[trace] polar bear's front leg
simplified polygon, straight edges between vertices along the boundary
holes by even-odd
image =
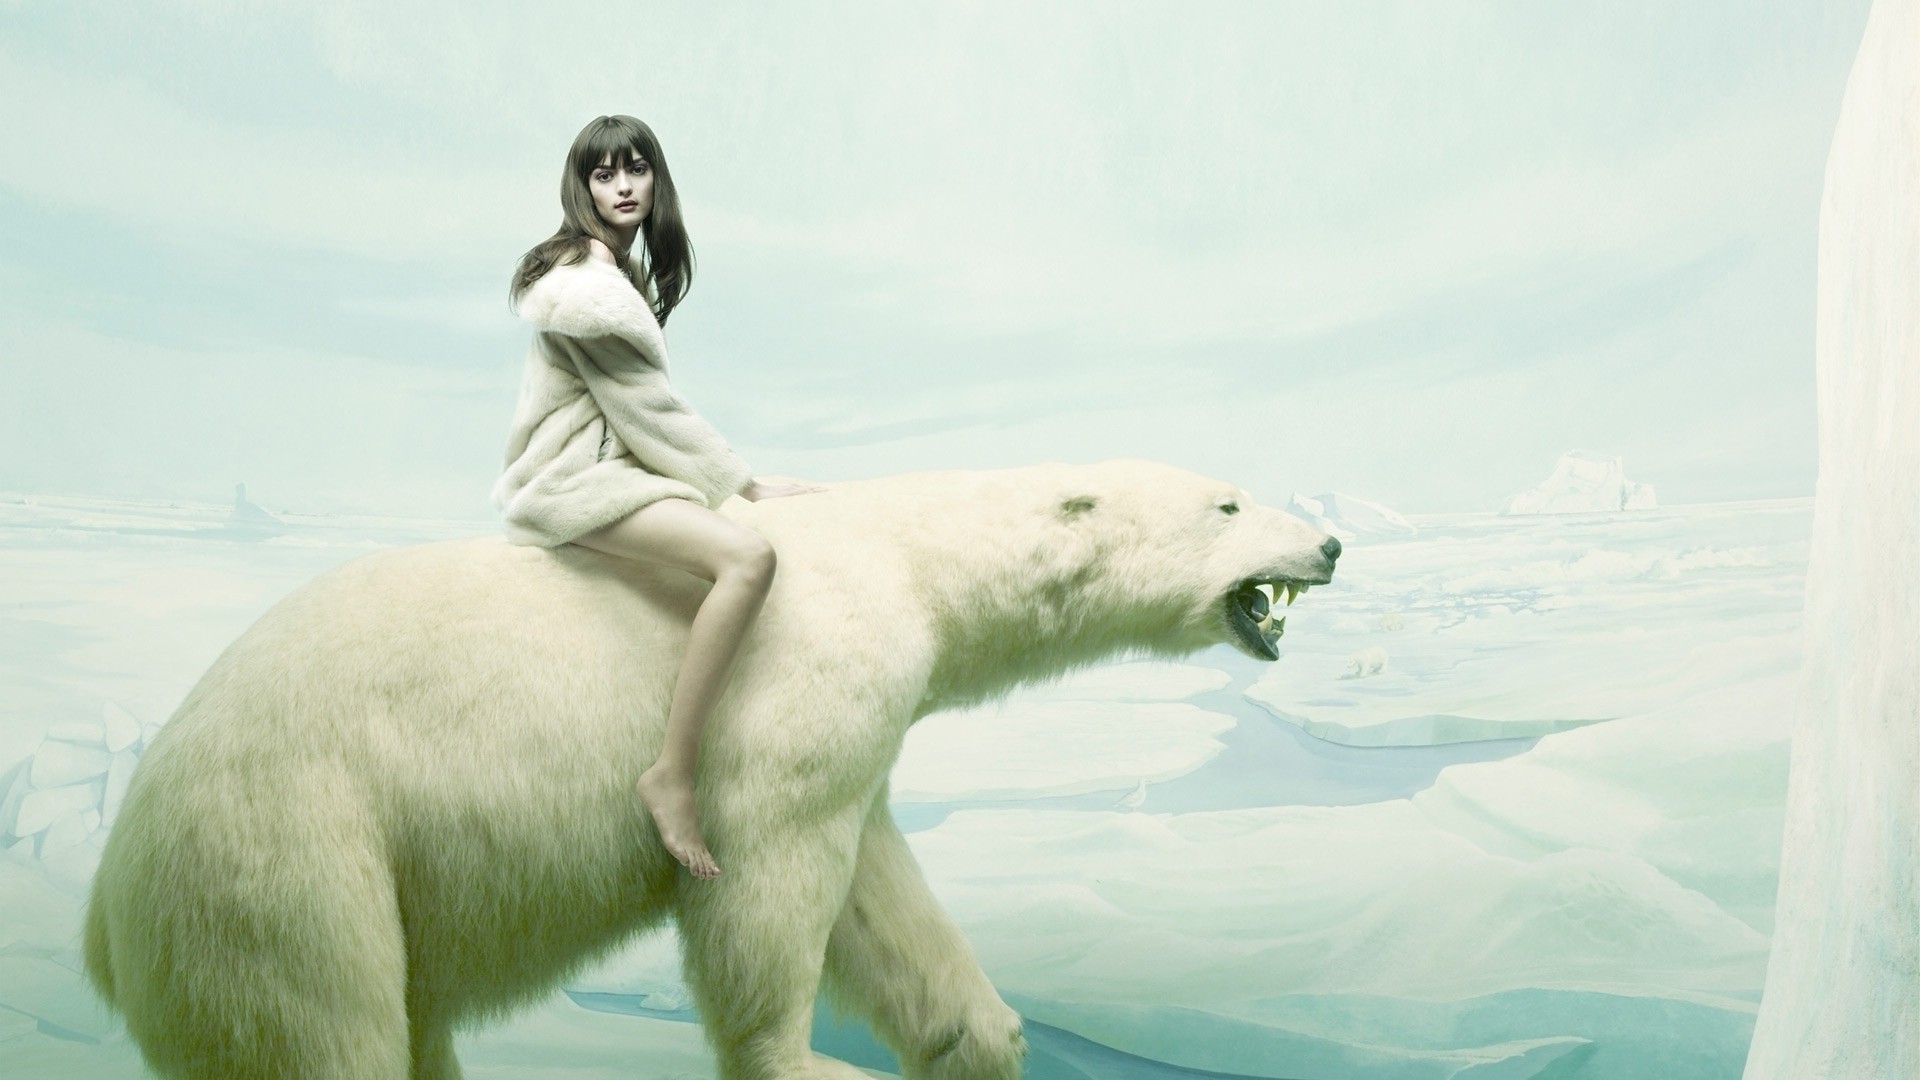
[[[852,805],[828,819],[741,831],[717,849],[724,872],[710,880],[679,876],[678,919],[686,982],[695,999],[723,1080],[867,1080],[867,1075],[845,1063],[813,1053],[809,1044],[827,939],[845,897],[857,847],[862,807]]]
[[[829,996],[869,1019],[879,1037],[900,1057],[903,1080],[1019,1080],[1026,1051],[1019,1015],[1004,1003],[979,965],[971,946],[931,893],[889,809],[885,785],[867,813],[851,889],[828,942],[824,975]]]

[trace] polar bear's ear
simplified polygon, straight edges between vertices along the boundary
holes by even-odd
[[[1045,542],[1040,546],[1036,571],[1039,575],[1038,584],[1045,589],[1063,588],[1076,590],[1085,587],[1088,574],[1100,560],[1106,541],[1100,534],[1106,531],[1088,518],[1100,501],[1093,494],[1063,492],[1056,496],[1054,518],[1045,530]]]

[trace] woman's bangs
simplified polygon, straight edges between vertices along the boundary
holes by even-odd
[[[608,129],[587,142],[576,165],[580,175],[584,178],[600,167],[603,159],[610,160],[613,167],[624,170],[636,159],[646,160],[646,156],[626,133],[613,129]]]

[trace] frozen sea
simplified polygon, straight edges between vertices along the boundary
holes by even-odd
[[[1029,1076],[1042,1080],[1250,1077],[1343,1080],[1738,1078],[1751,1036],[1772,927],[1812,504],[1812,498],[1544,516],[1408,515],[1416,535],[1348,542],[1336,579],[1291,607],[1279,662],[1260,665],[1223,646],[1175,663],[1123,661],[1019,694],[997,708],[930,717],[914,728],[894,777],[895,811],[936,893],[965,930],[1000,992],[1028,1019]],[[79,974],[79,906],[131,762],[218,653],[281,596],[328,568],[381,547],[490,532],[492,523],[285,514],[282,524],[231,524],[227,507],[0,494],[0,1060],[8,1078],[146,1076],[122,1026],[96,1003]],[[465,1036],[460,1049],[470,1078],[713,1077],[668,931],[645,938],[511,1022]],[[815,1046],[885,1077],[896,1065],[859,1025],[821,1011]]]

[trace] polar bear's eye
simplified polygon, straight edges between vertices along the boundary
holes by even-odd
[[[1218,509],[1228,514],[1233,514],[1238,512],[1240,508],[1237,502],[1230,501],[1219,506]]]

